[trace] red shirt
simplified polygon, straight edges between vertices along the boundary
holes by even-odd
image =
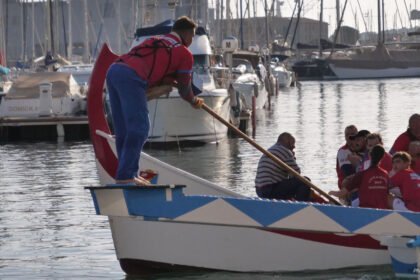
[[[379,166],[386,171],[389,172],[392,170],[392,156],[388,153],[386,151],[383,157],[379,163]]]
[[[420,175],[417,174],[410,169],[406,169],[400,171],[390,178],[391,185],[400,188],[402,194],[402,198],[407,208],[412,211],[420,212]]]
[[[416,173],[420,175],[420,160],[414,161],[414,159],[411,163],[411,169]]]
[[[187,85],[191,82],[192,69],[193,65],[193,58],[192,54],[188,48],[182,44],[180,38],[176,35],[171,33],[166,35],[152,37],[147,39],[139,45],[131,49],[129,53],[122,55],[120,58],[126,65],[135,70],[139,77],[148,82],[148,86],[151,87],[159,84],[164,80],[167,82],[176,81],[180,84]],[[160,39],[161,43],[168,47],[151,48],[152,44]],[[191,91],[188,96],[182,98],[190,101],[195,97]],[[138,56],[132,54],[138,54]]]
[[[356,173],[349,184],[348,190],[350,191],[356,189],[358,189],[360,203],[360,207],[376,208],[385,209],[389,209],[388,204],[388,173],[380,167],[372,167],[368,169],[357,173]]]
[[[379,163],[379,167],[380,167],[386,171],[389,172],[392,170],[392,157],[389,153],[385,152],[383,157],[382,158]],[[371,162],[371,159],[369,155],[368,155],[366,159],[365,158],[362,164],[363,166],[363,170],[367,170],[370,166]]]
[[[397,152],[399,151],[403,151],[408,152],[408,148],[411,141],[420,140],[420,139],[416,139],[416,137],[410,133],[410,131],[408,128],[405,132],[398,136],[389,152],[392,155]]]

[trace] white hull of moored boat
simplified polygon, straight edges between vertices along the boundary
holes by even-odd
[[[10,99],[12,100],[5,99],[0,107],[0,117],[7,118],[26,118],[31,117],[36,118],[42,115],[42,109],[40,109],[40,102],[39,98],[35,99]],[[72,116],[81,111],[86,106],[85,101],[76,99],[69,97],[65,97],[61,98],[56,98],[52,99],[50,108],[48,116]]]
[[[255,109],[263,109],[268,100],[268,92],[266,91],[264,82],[261,82],[256,74],[247,73],[238,77],[232,85],[235,91],[239,93],[242,101],[242,105],[248,110],[253,110],[252,100],[255,95]]]
[[[178,142],[183,141],[208,142],[217,142],[227,137],[227,127],[220,123],[210,115],[204,111],[195,109],[181,98],[179,96],[177,92],[173,92],[167,97],[162,97],[148,102],[150,125],[148,142]],[[226,91],[222,89],[220,95],[215,88],[212,92],[207,94],[206,92],[200,95],[211,108],[225,119],[229,119],[230,115],[230,109],[229,100],[227,96]]]
[[[329,63],[330,68],[335,74],[338,79],[362,79],[385,78],[392,78],[415,77],[420,77],[420,67],[395,68],[370,69],[364,68],[355,68],[341,67],[333,63]]]
[[[81,93],[80,87],[70,73],[46,72],[34,73],[22,74],[18,79],[14,81],[11,87],[0,104],[0,118],[37,118],[41,116],[72,116],[79,115],[86,110],[86,96]]]
[[[273,67],[272,72],[277,81],[278,87],[282,88],[285,87],[290,87],[292,83],[293,75],[293,73],[285,68],[286,67]]]

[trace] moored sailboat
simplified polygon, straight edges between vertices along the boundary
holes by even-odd
[[[356,47],[339,55],[335,54],[326,59],[327,63],[338,79],[360,79],[383,78],[420,77],[420,51],[416,48],[407,48],[403,45],[396,48],[390,48],[385,44],[384,23],[384,0],[377,0],[378,12],[378,41],[376,46],[372,47]]]

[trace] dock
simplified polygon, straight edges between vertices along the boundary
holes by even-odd
[[[65,140],[85,140],[89,139],[89,135],[88,118],[84,114],[83,116],[62,116],[58,117],[52,116],[32,118],[28,117],[14,117],[0,118],[0,141],[40,140],[44,140],[49,141],[61,138]]]

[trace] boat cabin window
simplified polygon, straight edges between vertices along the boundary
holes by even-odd
[[[210,64],[210,56],[208,55],[194,55],[194,62],[193,69],[194,73],[200,74],[201,75],[205,74],[209,74]]]

